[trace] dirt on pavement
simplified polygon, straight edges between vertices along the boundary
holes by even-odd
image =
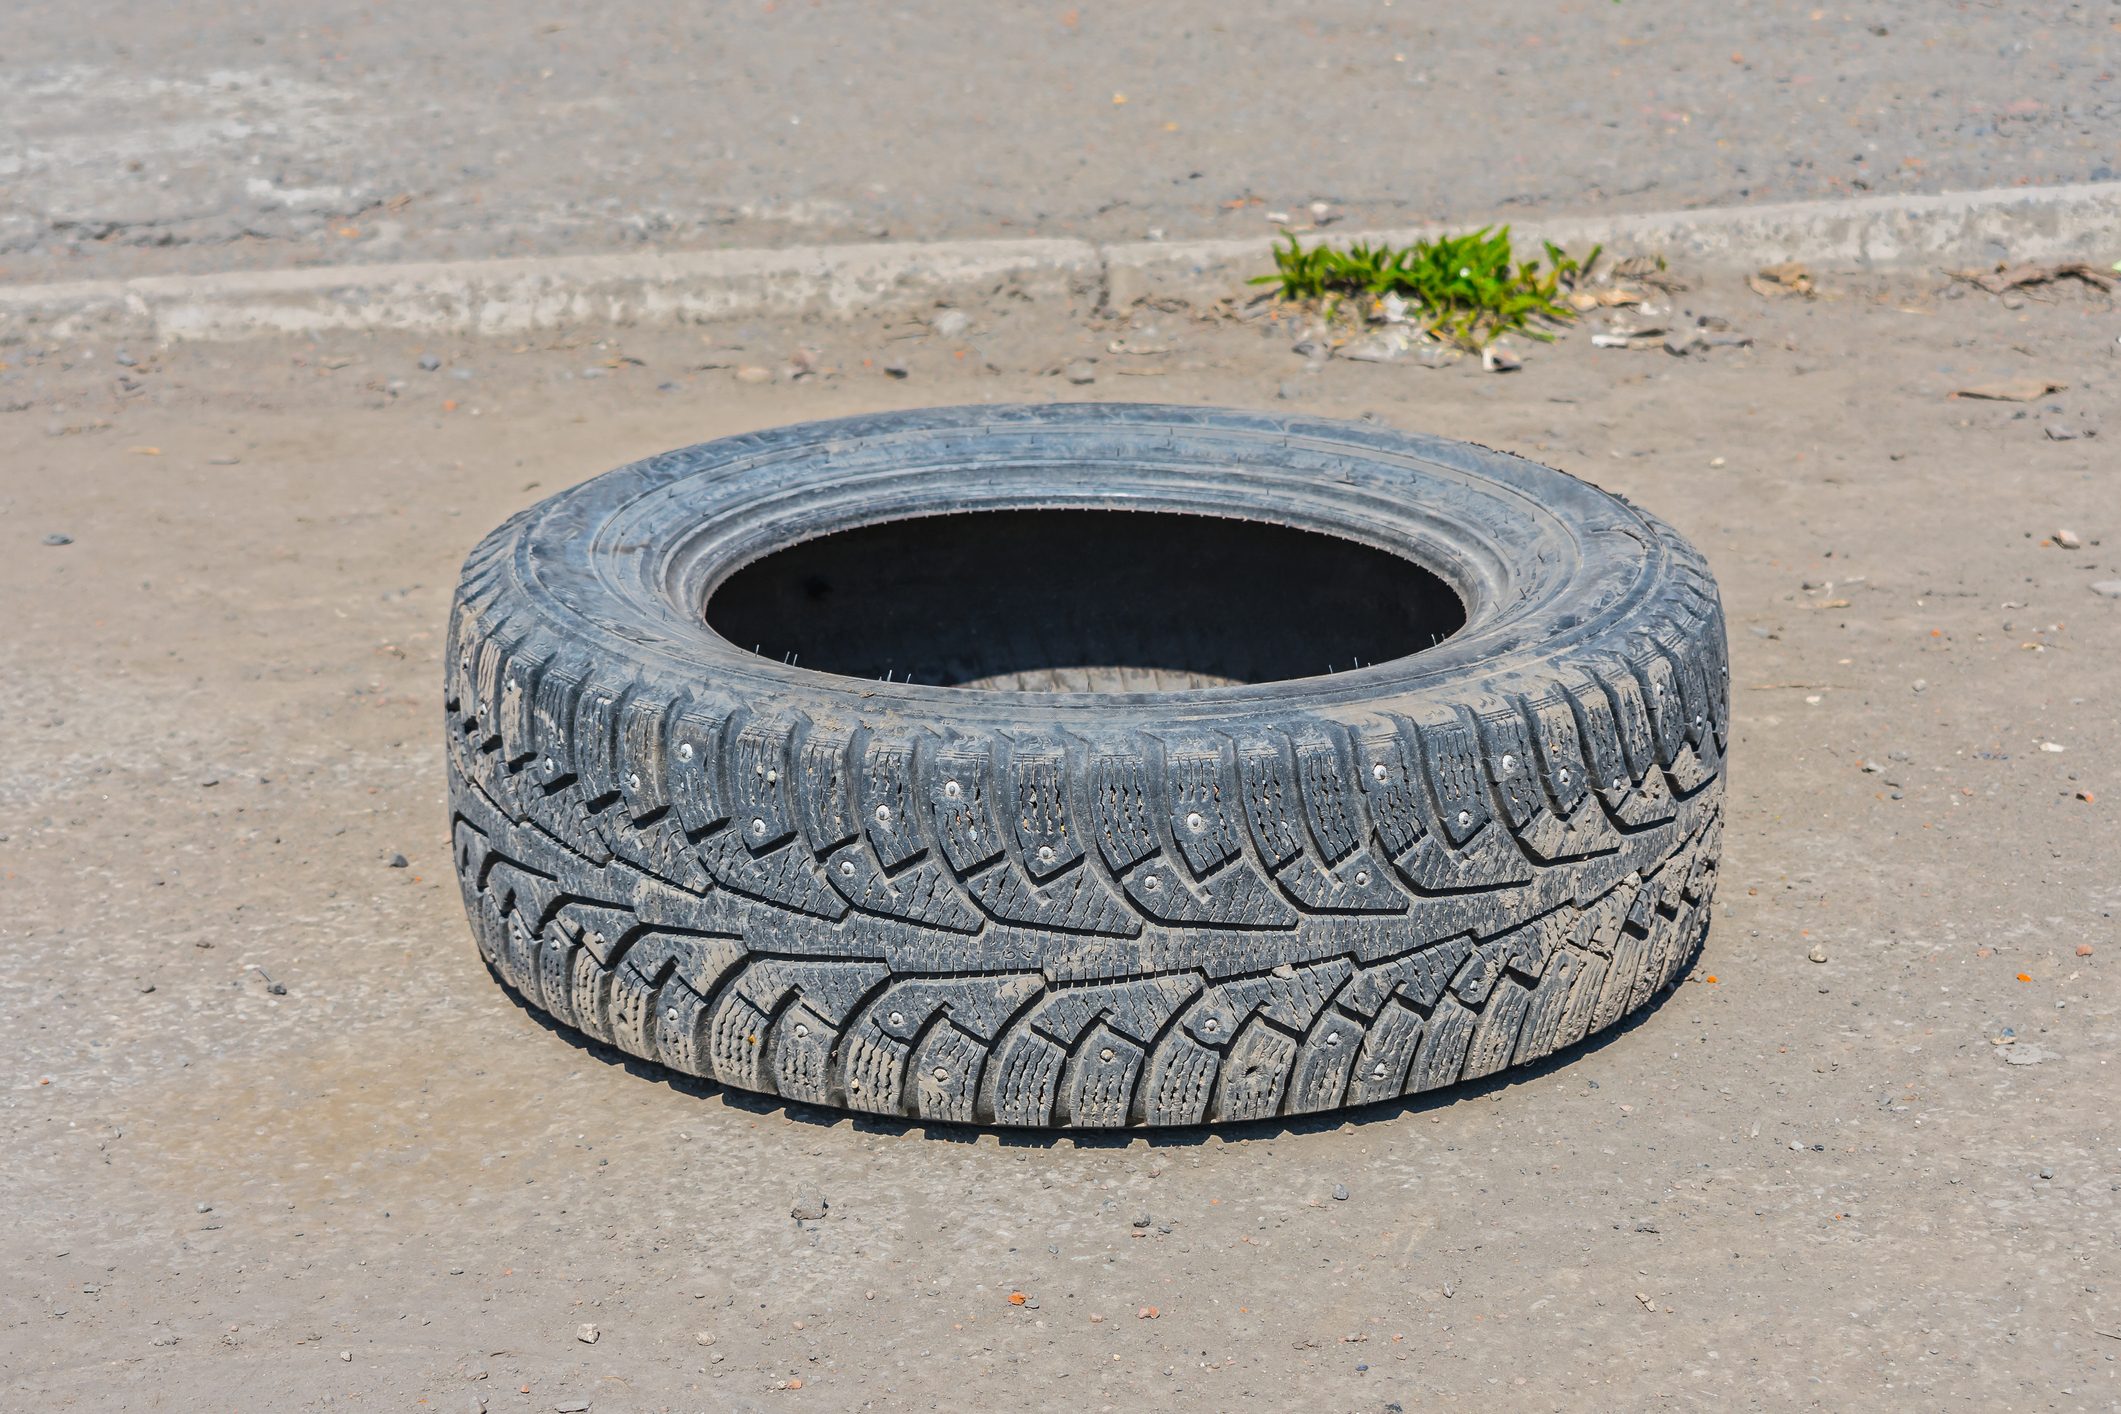
[[[848,1409],[1631,1408],[2111,1409],[2121,1397],[2121,1157],[2114,1121],[2121,894],[2121,598],[2121,490],[2104,415],[2121,383],[2112,303],[2072,289],[2016,307],[1929,276],[1819,276],[1817,298],[1758,296],[1735,274],[1690,273],[1676,309],[1721,316],[1750,347],[1601,349],[1578,331],[1510,375],[1300,358],[1286,325],[1142,309],[1128,324],[1043,305],[983,305],[950,337],[917,320],[628,332],[519,346],[382,337],[218,347],[0,347],[0,602],[7,610],[0,774],[0,1192],[0,1387],[37,1408]],[[1286,406],[1478,440],[1582,474],[1669,517],[1710,556],[1730,614],[1735,730],[1722,888],[1707,946],[1682,986],[1632,1024],[1529,1071],[1347,1116],[1095,1140],[853,1120],[671,1076],[554,1030],[486,976],[461,915],[444,822],[439,649],[458,560],[483,531],[521,505],[630,458],[728,432],[882,407],[1059,397]],[[1949,397],[1953,390],[2027,376],[2064,385],[2028,404]]]

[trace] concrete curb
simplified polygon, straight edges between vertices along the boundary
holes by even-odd
[[[1143,299],[1213,300],[1269,266],[1270,235],[1240,239],[1112,244],[1040,239],[876,244],[361,265],[0,287],[0,336],[77,338],[91,332],[173,341],[370,330],[445,335],[504,335],[564,327],[679,323],[817,312],[848,315],[1008,291],[1033,298],[1088,296],[1118,307]],[[1687,264],[1743,268],[1798,257],[1817,267],[1870,269],[2079,255],[2106,263],[2121,257],[2121,182],[1571,218],[1510,217],[1523,235],[1581,249],[1596,241],[1620,253],[1660,253]],[[1331,234],[1335,241],[1403,241],[1440,227]]]

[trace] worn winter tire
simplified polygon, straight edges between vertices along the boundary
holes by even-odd
[[[1657,519],[1594,487],[1510,455],[1357,423],[1139,405],[943,409],[807,424],[690,447],[610,472],[513,517],[467,560],[450,628],[446,690],[455,862],[481,954],[508,986],[563,1025],[675,1070],[804,1102],[939,1121],[1090,1128],[1248,1120],[1375,1102],[1532,1062],[1614,1023],[1676,981],[1705,933],[1719,849],[1728,670],[1718,593],[1698,553]]]

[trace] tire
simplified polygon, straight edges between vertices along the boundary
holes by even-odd
[[[1533,1062],[1614,1024],[1676,982],[1705,935],[1719,854],[1728,693],[1722,608],[1701,556],[1670,528],[1615,496],[1515,456],[1366,425],[1178,407],[1061,405],[930,410],[807,424],[690,447],[610,472],[513,517],[468,557],[451,620],[446,691],[454,859],[481,955],[508,987],[566,1027],[683,1073],[816,1105],[981,1125],[1107,1127],[1255,1120],[1382,1101]],[[1440,613],[1465,623],[1422,652],[1403,651]],[[1312,649],[1349,659],[1271,680]],[[843,594],[819,565],[866,580]]]

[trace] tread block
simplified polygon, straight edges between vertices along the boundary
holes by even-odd
[[[794,793],[798,808],[798,825],[811,853],[821,856],[858,837],[852,794],[847,768],[848,737],[812,731],[804,734],[795,755],[796,788]]]
[[[1553,954],[1528,997],[1524,1017],[1514,1050],[1506,1063],[1522,1063],[1542,1057],[1554,1050],[1580,968],[1577,955],[1563,948]]]
[[[772,1024],[771,1047],[776,1092],[784,1098],[818,1104],[835,1103],[838,1089],[833,1082],[832,1054],[839,1036],[836,1028],[805,1003],[790,1005]]]
[[[642,692],[629,696],[619,717],[617,731],[619,760],[624,764],[617,773],[627,812],[636,819],[669,808],[669,762],[666,750],[668,705],[662,698]]]
[[[1169,823],[1173,838],[1196,877],[1211,873],[1242,854],[1242,809],[1237,803],[1237,794],[1226,781],[1224,756],[1216,745],[1197,741],[1167,745],[1164,755],[1170,802]]]
[[[1134,1090],[1145,1056],[1142,1045],[1102,1023],[1083,1036],[1074,1051],[1064,1074],[1063,1089],[1070,1124],[1088,1128],[1115,1128],[1127,1125]]]
[[[560,787],[576,774],[576,751],[572,736],[581,694],[591,671],[585,660],[567,657],[545,665],[538,675],[532,693],[530,708],[530,735],[531,757],[524,770],[530,779],[549,790]]]
[[[1007,774],[1013,808],[1010,822],[1024,867],[1032,880],[1042,880],[1073,864],[1082,853],[1081,834],[1075,825],[1067,795],[1067,758],[1064,746],[1057,742],[1027,736],[1010,753]]]
[[[898,1114],[904,1112],[903,1091],[909,1048],[897,1039],[857,1024],[842,1044],[842,1068],[845,1104],[851,1109],[878,1114]]]
[[[1036,973],[940,979],[920,978],[896,982],[862,1008],[858,1029],[883,1035],[909,1047],[941,1012],[951,1025],[984,1043],[991,1043],[1019,1010],[1046,988]]]
[[[1203,989],[1198,976],[1176,974],[1106,984],[1055,989],[1030,1015],[1027,1021],[1062,1043],[1072,1043],[1099,1020],[1106,1021],[1120,1033],[1145,1042],[1157,1036],[1178,1008]]]
[[[1285,1086],[1296,1055],[1297,1042],[1256,1014],[1232,1043],[1219,1072],[1211,1114],[1220,1121],[1237,1121],[1269,1118],[1279,1113]]]
[[[827,884],[817,861],[799,846],[790,845],[762,855],[751,852],[737,838],[734,828],[724,828],[710,834],[694,847],[717,885],[739,894],[829,920],[843,919],[850,910],[847,901]]]
[[[977,933],[982,921],[978,913],[959,894],[955,878],[933,859],[918,859],[902,867],[896,875],[888,874],[873,854],[860,843],[851,843],[836,851],[823,862],[825,879],[849,903],[862,911],[899,918],[961,933]]]
[[[1579,954],[1567,997],[1562,1006],[1562,1016],[1553,1036],[1551,1050],[1557,1051],[1573,1046],[1589,1034],[1610,966],[1610,959],[1600,956]]]
[[[667,730],[667,746],[669,758],[669,792],[672,808],[686,831],[697,834],[718,828],[730,819],[729,796],[723,784],[723,721],[688,703],[671,714]]]
[[[1597,681],[1610,701],[1629,780],[1638,781],[1653,773],[1659,762],[1656,728],[1651,718],[1646,694],[1631,665],[1623,661],[1614,661],[1609,669],[1598,674]]]
[[[1490,816],[1477,741],[1471,728],[1461,719],[1419,726],[1418,731],[1427,768],[1426,775],[1432,792],[1433,816],[1450,845],[1462,846],[1486,825]]]
[[[916,1111],[921,1117],[932,1120],[968,1123],[975,1120],[979,1084],[987,1059],[987,1051],[978,1041],[946,1023],[930,1031],[913,1058],[912,1068],[916,1083]]]
[[[1404,956],[1360,972],[1338,998],[1338,1005],[1364,1015],[1377,1015],[1395,994],[1424,1012],[1431,1008],[1473,952],[1472,938],[1458,935],[1424,947]]]
[[[1151,823],[1147,770],[1140,755],[1102,751],[1093,753],[1091,760],[1091,814],[1099,849],[1110,869],[1120,873],[1158,851],[1159,846]]]
[[[1150,1070],[1143,1083],[1144,1115],[1147,1123],[1165,1125],[1186,1125],[1202,1123],[1206,1120],[1221,1059],[1220,1054],[1181,1032],[1175,1032],[1153,1051]]]
[[[795,823],[784,778],[788,766],[791,729],[787,724],[754,719],[745,721],[733,736],[725,730],[724,782],[731,793],[732,823],[744,846],[755,853],[775,849],[795,835]]]
[[[1541,777],[1554,813],[1564,818],[1573,815],[1589,793],[1589,767],[1580,737],[1578,723],[1567,694],[1558,691],[1555,696],[1535,704],[1526,703],[1528,724],[1537,754]]]
[[[1358,1058],[1358,1052],[1367,1030],[1367,1018],[1359,1020],[1336,1009],[1328,1009],[1320,1016],[1299,1047],[1290,1068],[1290,1075],[1283,1107],[1286,1114],[1310,1113],[1334,1108],[1341,1104]]]
[[[994,809],[993,769],[989,753],[956,743],[936,754],[929,770],[927,796],[937,839],[952,868],[962,876],[1001,856],[1006,842]]]
[[[1302,801],[1296,789],[1292,770],[1283,744],[1253,737],[1238,745],[1237,764],[1248,824],[1260,858],[1269,870],[1278,870],[1303,852]]]
[[[1014,1031],[1000,1048],[993,1066],[994,1077],[991,1109],[997,1124],[1041,1127],[1054,1123],[1061,1075],[1068,1054],[1059,1044],[1025,1026]]]
[[[1286,928],[1298,922],[1298,912],[1255,872],[1248,861],[1235,862],[1190,890],[1178,870],[1168,860],[1157,858],[1146,861],[1120,880],[1123,889],[1140,911],[1158,922],[1214,926]]]
[[[1610,696],[1598,678],[1598,668],[1592,668],[1586,680],[1563,685],[1562,690],[1577,726],[1577,738],[1585,763],[1588,782],[1609,810],[1616,807],[1633,780]]]
[[[574,899],[561,904],[551,915],[548,926],[562,932],[591,952],[596,962],[605,967],[615,966],[639,928],[639,917],[628,908],[591,903],[586,900]]]
[[[1686,711],[1677,674],[1670,659],[1655,650],[1654,645],[1645,645],[1644,653],[1632,665],[1649,718],[1658,764],[1670,766],[1686,736]]]
[[[1623,823],[1632,829],[1639,829],[1675,818],[1678,806],[1664,771],[1653,765],[1640,780],[1627,788],[1612,813]]]
[[[1334,865],[1356,850],[1367,837],[1367,825],[1357,814],[1359,807],[1340,740],[1320,727],[1302,728],[1292,734],[1293,755],[1310,835],[1326,865]]]
[[[1422,1014],[1396,1003],[1385,1006],[1364,1036],[1347,1093],[1349,1104],[1360,1104],[1393,1098],[1411,1089],[1409,1074],[1427,1027]]]
[[[512,651],[497,640],[490,640],[481,650],[478,665],[480,702],[498,703],[491,726],[499,738],[503,762],[513,770],[532,760],[537,750],[533,708],[535,688],[543,671],[543,657],[521,648]]]
[[[811,1011],[837,1029],[870,992],[887,978],[889,969],[879,962],[846,960],[795,961],[777,958],[756,958],[735,978],[730,990],[743,997],[764,1016],[773,1016],[793,994]]]
[[[616,1036],[612,1021],[612,991],[615,972],[601,963],[593,953],[583,946],[572,952],[572,1003],[578,1023],[587,1034],[606,1045],[616,1045]]]
[[[660,1020],[657,993],[660,985],[629,967],[613,969],[609,1005],[610,1023],[614,1041],[619,1048],[637,1057],[653,1060],[657,1058],[656,1034]]]
[[[1613,828],[1602,810],[1580,810],[1566,820],[1548,811],[1542,811],[1517,835],[1521,846],[1539,864],[1554,864],[1613,852],[1625,847],[1626,840]]]
[[[872,742],[864,746],[860,780],[859,805],[860,822],[877,859],[886,871],[897,870],[928,851],[915,808],[916,792],[913,776],[914,760],[912,751],[884,748]]]
[[[1665,655],[1674,665],[1680,696],[1685,739],[1697,752],[1713,753],[1715,736],[1712,724],[1720,694],[1712,691],[1706,676],[1707,661],[1706,654],[1683,643],[1677,647],[1668,646]]]
[[[630,686],[593,682],[587,683],[577,699],[575,718],[569,733],[576,774],[581,778],[585,799],[595,801],[624,796],[624,775],[620,759],[619,725]]]
[[[1428,1016],[1415,1057],[1408,1073],[1405,1088],[1408,1094],[1441,1087],[1459,1079],[1478,1015],[1447,994],[1441,998]]]
[[[1423,821],[1426,790],[1418,777],[1421,769],[1404,732],[1393,725],[1369,729],[1359,736],[1355,746],[1359,778],[1368,796],[1370,813],[1379,840],[1389,855],[1396,858],[1413,848],[1428,831]]]
[[[1425,835],[1410,851],[1393,861],[1403,878],[1418,891],[1431,895],[1512,887],[1532,882],[1536,872],[1511,834],[1498,823],[1480,831],[1460,848],[1452,848],[1440,834]]]
[[[735,990],[727,990],[715,1004],[707,1022],[707,1054],[713,1078],[728,1086],[772,1092],[765,1043],[770,1026],[770,1016]]]
[[[1535,760],[1523,717],[1516,710],[1498,710],[1480,714],[1476,719],[1485,751],[1484,763],[1492,790],[1512,831],[1520,833],[1535,816],[1545,810],[1547,803],[1535,777]]]
[[[574,955],[581,947],[557,927],[550,927],[535,938],[536,968],[538,976],[538,993],[546,1010],[561,1024],[583,1029],[576,1011],[574,995]]]
[[[1505,977],[1480,1011],[1478,1023],[1468,1044],[1460,1078],[1479,1078],[1495,1072],[1508,1065],[1515,1051],[1520,1031],[1530,1004],[1531,990],[1515,979]]]
[[[1716,777],[1716,767],[1705,760],[1692,743],[1682,743],[1665,771],[1676,795],[1691,796]]]
[[[712,1074],[707,1038],[708,1014],[707,1003],[688,985],[665,985],[660,998],[662,1014],[656,1030],[657,1058],[663,1064],[681,1073],[705,1078]]]
[[[1649,954],[1648,938],[1634,932],[1623,930],[1616,941],[1607,976],[1594,1012],[1593,1027],[1600,1030],[1610,1026],[1629,1010],[1630,1000]]]
[[[1085,865],[1034,888],[1008,861],[965,883],[966,890],[989,915],[1001,920],[1029,925],[1112,936],[1137,936],[1143,930],[1139,914],[1123,905]]]
[[[1277,882],[1304,908],[1318,912],[1402,913],[1409,907],[1409,898],[1391,882],[1392,875],[1365,847],[1343,858],[1338,865],[1325,869],[1309,854],[1300,855],[1277,874]]]
[[[660,881],[668,881],[682,890],[704,897],[713,887],[712,879],[678,822],[666,815],[641,825],[624,817],[621,811],[612,811],[602,822],[601,837],[614,858]]]

